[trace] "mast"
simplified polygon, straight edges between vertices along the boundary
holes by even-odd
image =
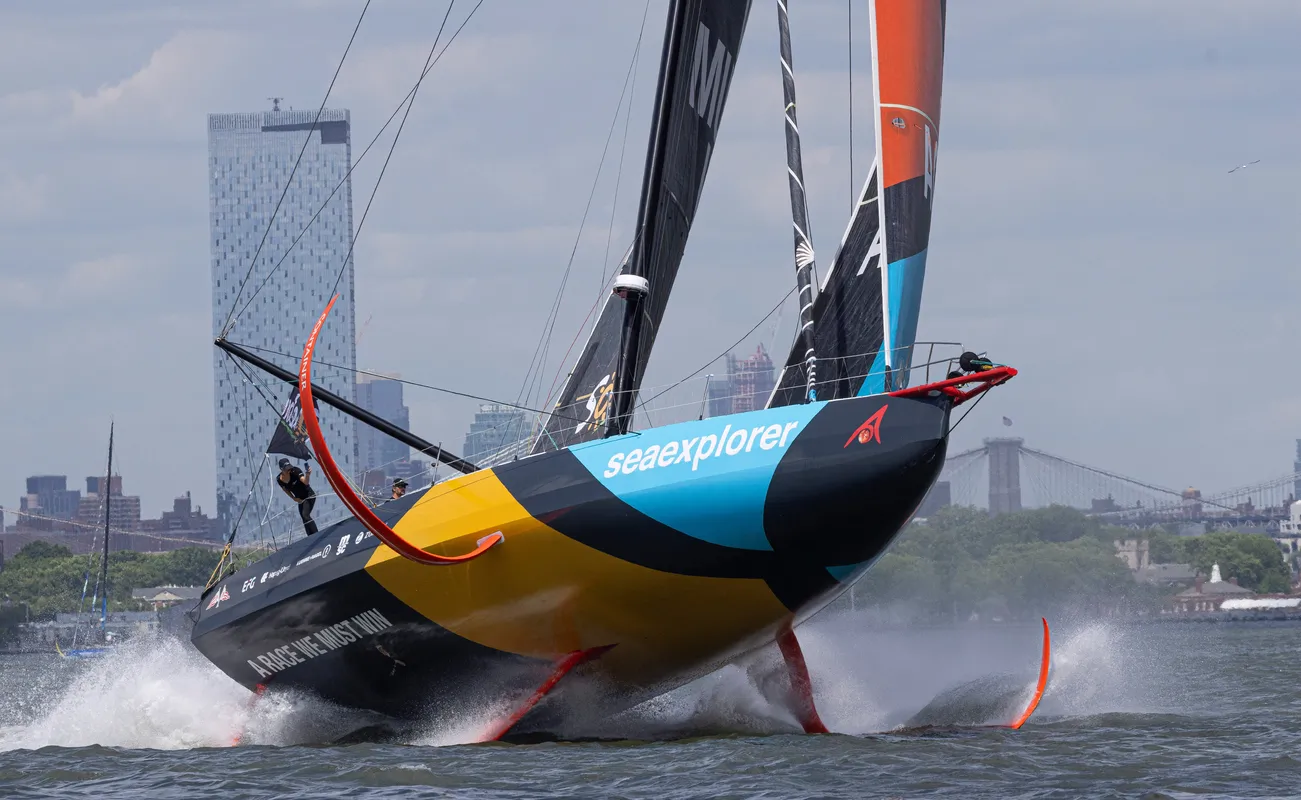
[[[656,112],[651,147],[647,156],[636,228],[636,246],[627,271],[616,279],[613,291],[624,300],[623,321],[606,432],[606,436],[626,433],[631,420],[628,410],[631,406],[634,379],[637,366],[643,316],[642,309],[651,285],[646,277],[649,243],[654,232],[646,229],[654,223],[660,193],[656,190],[662,181],[664,154],[670,131],[669,121],[680,56],[680,41],[685,13],[685,3],[680,0],[670,0],[656,95]]]
[[[109,541],[111,514],[111,496],[114,431],[114,423],[111,422],[107,474],[105,484],[101,489],[104,493],[105,522],[104,529],[104,543],[101,564],[101,582],[103,589],[101,612],[101,638],[106,639],[107,608],[109,591],[108,574]]]
[[[804,350],[803,359],[805,367],[805,400],[816,401],[816,356],[813,323],[814,288],[812,278],[815,260],[815,254],[810,240],[807,202],[803,181],[801,146],[796,116],[796,97],[793,73],[788,13],[785,0],[777,0],[783,89],[785,108],[785,138],[787,155],[789,187],[794,234],[794,247],[799,304],[800,342]]]

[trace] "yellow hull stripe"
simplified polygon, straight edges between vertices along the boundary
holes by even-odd
[[[573,651],[609,644],[618,645],[601,659],[603,666],[622,679],[638,683],[656,681],[674,672],[726,654],[718,649],[754,637],[756,644],[789,613],[762,580],[697,577],[674,574],[632,564],[570,539],[530,516],[489,469],[435,486],[392,527],[415,546],[451,554],[472,546],[478,538],[500,530],[506,540],[471,562],[434,566],[412,563],[381,543],[367,563],[366,571],[390,593],[425,617],[461,637],[491,648],[549,660]]]

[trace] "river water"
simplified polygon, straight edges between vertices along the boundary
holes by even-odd
[[[1038,713],[1019,731],[953,725],[901,730],[910,717],[948,689],[995,673],[1023,683],[1017,705],[1030,695],[1040,647],[1036,625],[912,630],[874,630],[849,613],[800,628],[821,713],[834,735],[802,736],[789,713],[763,699],[763,669],[729,668],[578,734],[613,739],[527,745],[469,744],[490,719],[433,720],[395,744],[326,745],[370,720],[307,697],[269,696],[251,707],[248,695],[184,644],[168,639],[137,641],[99,662],[71,662],[48,656],[0,656],[0,797],[188,798],[469,797],[783,798],[904,797],[1018,798],[1189,797],[1259,798],[1301,796],[1301,623],[1065,623],[1056,624],[1051,679]],[[991,709],[993,718],[1016,711]]]

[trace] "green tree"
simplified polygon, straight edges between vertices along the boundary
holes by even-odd
[[[65,558],[73,555],[71,550],[65,546],[38,540],[30,543],[17,553],[12,559],[20,563],[44,559]]]
[[[83,590],[89,596],[94,589],[100,568],[99,554],[73,556],[66,547],[37,542],[27,546],[9,561],[0,576],[0,598],[9,595],[14,603],[28,603],[33,619],[50,619],[55,613],[76,611],[82,604]],[[125,551],[111,554],[109,564],[109,598],[111,610],[140,610],[145,607],[131,599],[133,590],[144,587],[170,585],[184,586],[203,585],[216,563],[217,553],[200,548],[188,548],[161,554],[148,554]]]
[[[1152,563],[1165,564],[1180,563],[1178,564],[1188,563],[1189,556],[1186,546],[1187,542],[1194,537],[1181,537],[1164,530],[1153,530],[1145,532],[1149,542],[1149,557]]]
[[[1193,566],[1204,575],[1210,575],[1212,566],[1218,562],[1223,579],[1236,578],[1241,586],[1263,593],[1286,592],[1290,586],[1290,573],[1280,550],[1273,540],[1264,535],[1233,532],[1216,532],[1197,537],[1189,537],[1185,547]]]

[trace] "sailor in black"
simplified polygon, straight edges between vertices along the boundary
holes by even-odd
[[[316,495],[309,483],[312,466],[308,464],[306,473],[296,467],[293,467],[288,459],[282,458],[278,463],[280,470],[277,483],[297,505],[306,535],[310,536],[318,532],[317,527],[311,516],[315,501]]]
[[[391,500],[395,500],[401,498],[405,494],[409,484],[404,480],[400,478],[395,478],[393,482]]]

